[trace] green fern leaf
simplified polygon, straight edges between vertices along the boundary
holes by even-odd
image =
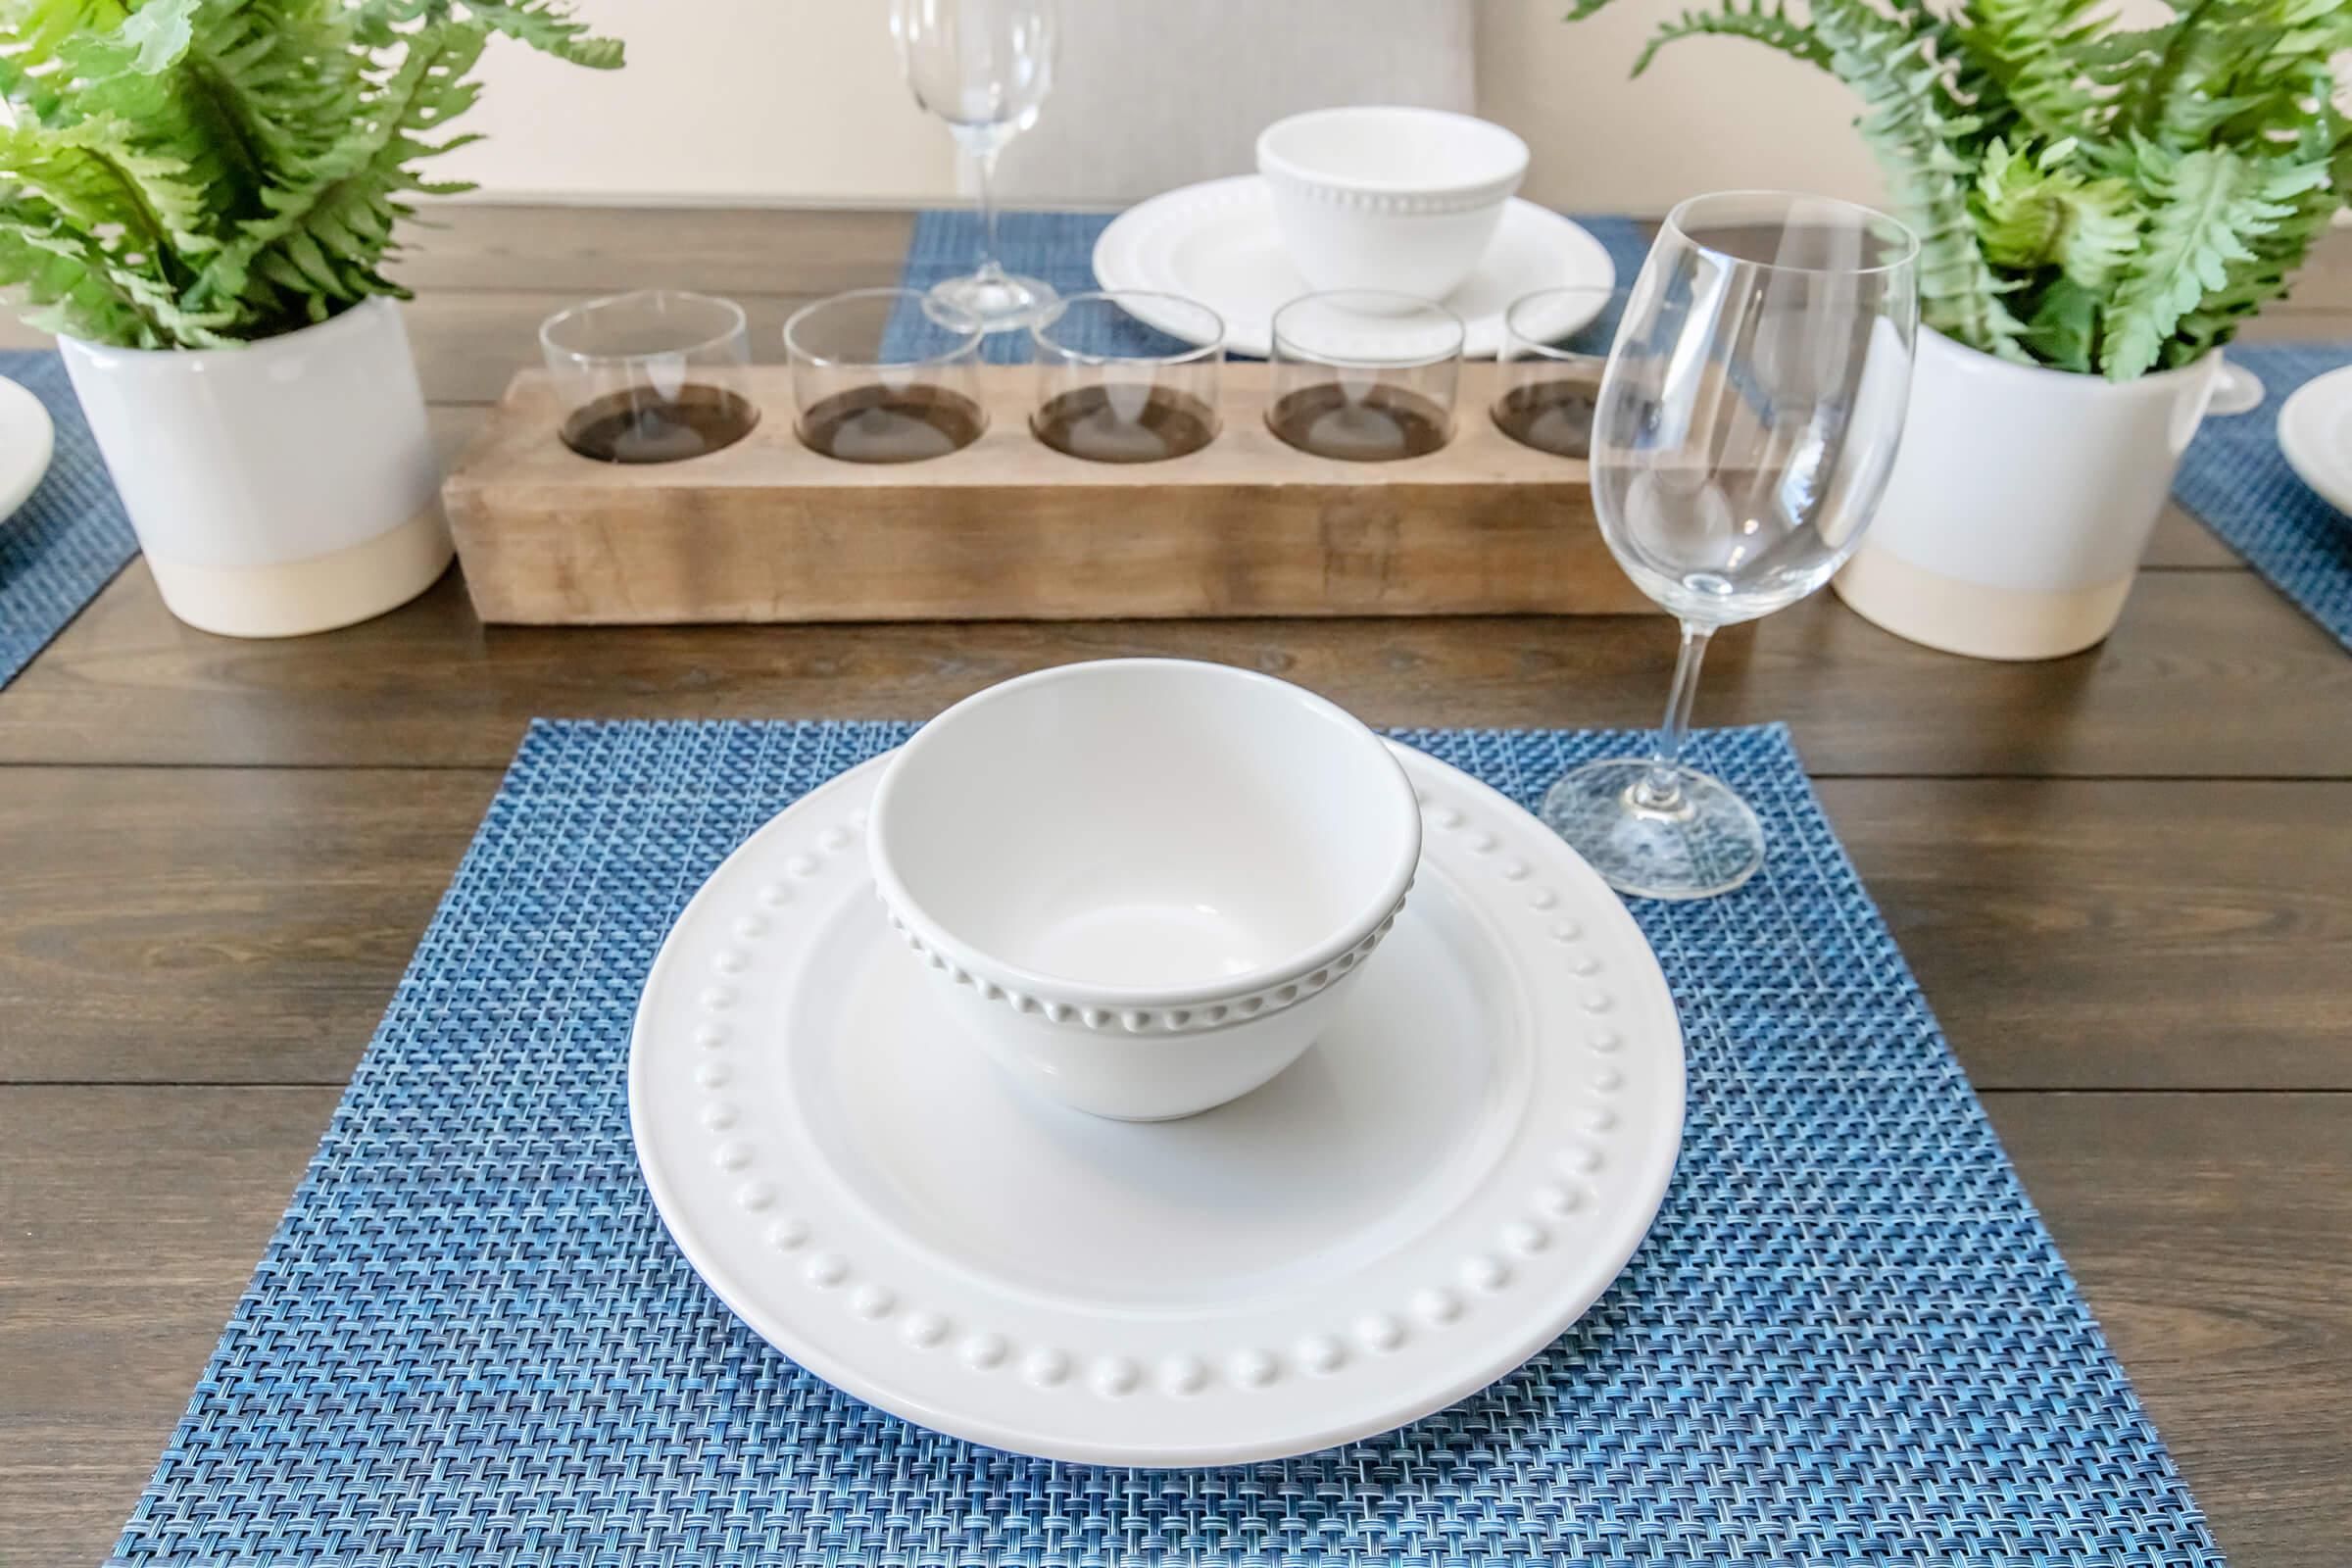
[[[1788,56],[1825,70],[1831,66],[1831,50],[1808,30],[1788,19],[1783,6],[1770,0],[1725,0],[1721,10],[1713,12],[1686,11],[1677,20],[1661,24],[1637,58],[1631,73],[1637,78],[1645,73],[1661,48],[1680,39],[1699,35],[1735,36],[1757,41]]]
[[[588,69],[614,70],[624,64],[624,48],[620,40],[592,36],[588,25],[571,19],[566,12],[546,0],[515,0],[512,3],[495,3],[491,0],[463,0],[469,17],[494,31],[515,38],[555,57]]]
[[[2136,376],[2156,367],[2180,322],[2210,294],[2226,293],[2232,285],[2233,269],[2260,260],[2247,244],[2249,236],[2268,233],[2295,211],[2283,198],[2291,196],[2258,161],[2225,148],[2206,148],[2177,157],[2152,143],[2140,143],[2140,155],[2149,167],[2146,183],[2157,199],[2140,253],[2116,287],[2101,368],[2115,380]]]
[[[153,318],[113,275],[107,255],[91,236],[40,202],[21,196],[0,199],[0,286],[20,288],[32,309],[25,318],[38,328],[88,340],[139,347],[163,347],[164,336]]]
[[[1974,94],[1986,105],[1988,128],[2003,132],[2011,116],[2035,137],[2049,140],[2092,134],[2101,127],[2101,101],[2086,72],[2084,51],[2095,42],[2101,27],[2097,0],[1969,0],[1954,30],[1980,72]]]
[[[1899,217],[1912,226],[1920,241],[1919,287],[1923,319],[1948,336],[1986,353],[2023,362],[2031,357],[2021,342],[2022,325],[2002,301],[2008,286],[1995,275],[1981,250],[1969,204],[1970,152],[1982,122],[1959,108],[1925,42],[1858,0],[1816,0],[1812,28],[1832,50],[1832,69],[1863,102],[1858,124],[1888,184]]]
[[[397,293],[378,267],[394,220],[393,195],[417,183],[407,163],[451,149],[461,138],[428,145],[417,136],[471,104],[476,88],[462,79],[483,48],[480,33],[458,27],[435,27],[410,35],[408,51],[397,74],[369,105],[369,117],[321,159],[314,178],[299,187],[268,192],[269,217],[244,224],[208,267],[189,294],[199,304],[255,294],[258,315],[310,307],[309,301],[348,302],[371,293]]]
[[[2040,363],[2061,369],[2082,373],[2094,372],[2104,318],[2104,294],[2060,277],[2041,290],[2028,318],[2023,339]]]
[[[128,122],[98,117],[60,130],[29,126],[0,126],[0,176],[40,197],[60,213],[97,231],[119,225],[130,247],[149,254],[168,247],[202,251],[212,243],[204,233],[205,208],[203,191],[185,180],[186,165],[180,160],[140,151]]]
[[[2068,165],[2076,144],[2064,141],[2032,157],[1996,138],[1984,150],[1970,208],[1985,260],[1998,269],[2029,275],[2054,267],[2082,290],[2099,289],[2121,273],[2137,244],[2142,220],[2132,185],[2122,177],[2087,178]]]
[[[33,72],[53,62],[68,42],[82,33],[110,31],[121,26],[131,14],[132,4],[117,0],[13,0],[3,18],[9,38],[6,52],[19,67]]]

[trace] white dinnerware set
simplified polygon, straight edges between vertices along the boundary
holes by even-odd
[[[1528,148],[1508,129],[1470,117],[1420,108],[1362,106],[1309,112],[1270,124],[1257,139],[1257,174],[1216,179],[1167,192],[1126,210],[1102,232],[1092,261],[1103,289],[1142,290],[1197,298],[1223,317],[1230,350],[1264,357],[1273,353],[1273,318],[1287,303],[1313,292],[1359,290],[1411,296],[1461,320],[1465,358],[1493,358],[1503,346],[1503,315],[1515,299],[1538,290],[1573,286],[1604,299],[1617,282],[1613,263],[1600,243],[1575,222],[1514,195],[1527,170]],[[1358,352],[1376,359],[1409,337],[1378,312],[1362,312]],[[1590,318],[1598,304],[1545,324],[1553,335],[1567,334]]]
[[[647,981],[630,1052],[630,1107],[641,1166],[672,1238],[744,1322],[815,1376],[914,1423],[991,1446],[1074,1461],[1159,1466],[1231,1463],[1308,1451],[1415,1420],[1503,1377],[1583,1314],[1630,1257],[1657,1210],[1680,1145],[1684,1064],[1677,1017],[1655,960],[1622,905],[1569,848],[1518,807],[1442,761],[1378,737],[1329,701],[1258,672],[1177,660],[1122,660],[1051,668],[985,690],[787,808],[730,856],[680,914]]]

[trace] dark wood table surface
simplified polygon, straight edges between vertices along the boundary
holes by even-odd
[[[412,607],[352,630],[283,643],[222,641],[174,623],[136,562],[0,698],[0,1563],[57,1565],[100,1560],[144,1482],[530,716],[918,716],[1013,672],[1088,656],[1203,655],[1286,674],[1385,724],[1643,725],[1665,696],[1674,639],[1660,617],[522,630],[478,625],[454,573]],[[1699,700],[1701,722],[1788,720],[1829,808],[2108,1335],[2235,1563],[2339,1565],[2352,1512],[2352,659],[2185,516],[2166,517],[2119,632],[2078,659],[2015,666],[1947,658],[1888,637],[1822,596],[1719,638]],[[910,220],[888,212],[627,212],[474,207],[451,210],[396,271],[420,292],[408,314],[438,433],[454,450],[535,345],[535,323],[566,301],[629,286],[673,282],[741,298],[768,360],[797,301],[895,277]],[[2339,235],[2251,336],[2352,338],[2352,235]]]

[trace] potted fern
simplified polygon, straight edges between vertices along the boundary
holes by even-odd
[[[548,0],[13,0],[0,6],[0,84],[11,122],[0,129],[0,281],[21,289],[29,322],[59,334],[66,365],[169,608],[194,626],[238,636],[291,635],[349,623],[393,608],[431,584],[451,559],[422,400],[386,266],[409,195],[466,189],[420,177],[417,162],[473,138],[440,133],[476,96],[466,77],[489,37],[504,34],[586,67],[617,67],[620,45],[593,37]]]
[[[2163,24],[2132,29],[2098,0],[1814,0],[1800,21],[1776,0],[1727,0],[1664,25],[1634,65],[1638,75],[1666,42],[1706,33],[1754,40],[1836,74],[1860,99],[1859,128],[1880,163],[1895,210],[1921,236],[1922,327],[1908,432],[1876,523],[1836,585],[1848,604],[1885,627],[1928,645],[1988,658],[2054,658],[2097,643],[2118,619],[2144,545],[2209,396],[2221,347],[2243,320],[2277,296],[2352,187],[2352,135],[2334,104],[2330,56],[2352,46],[2352,7],[2343,0],[2179,0]],[[1582,0],[1571,21],[1597,13],[1610,0]]]

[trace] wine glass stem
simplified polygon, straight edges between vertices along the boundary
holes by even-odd
[[[1000,149],[994,146],[975,146],[969,150],[975,172],[982,228],[981,258],[976,276],[991,280],[1004,276],[999,254],[998,211],[994,187],[994,177]]]
[[[1681,622],[1681,645],[1664,719],[1657,735],[1649,771],[1633,789],[1634,805],[1648,810],[1673,811],[1681,808],[1683,795],[1678,767],[1688,733],[1698,677],[1713,628],[1687,620]]]

